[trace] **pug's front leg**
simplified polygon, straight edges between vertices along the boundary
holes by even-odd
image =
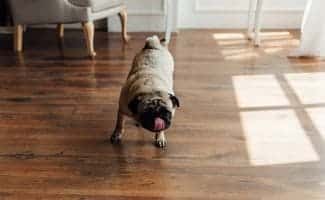
[[[157,147],[161,148],[165,148],[167,145],[167,141],[166,137],[164,133],[164,131],[160,131],[162,132],[156,133],[155,138],[155,143]]]
[[[118,113],[116,125],[115,129],[110,139],[112,144],[117,144],[121,142],[123,131],[124,133],[124,128],[125,118],[124,114],[120,111]]]

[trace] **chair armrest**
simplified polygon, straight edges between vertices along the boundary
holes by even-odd
[[[68,0],[70,3],[76,6],[83,7],[92,7],[93,9],[99,5],[103,5],[108,4],[115,5],[119,4],[116,2],[123,2],[124,4],[124,0]]]
[[[8,0],[8,3],[11,9],[13,20],[15,24],[36,24],[59,23],[69,23],[83,21],[87,21],[87,8],[83,7],[78,7],[72,4],[67,0],[12,0]]]
[[[92,4],[92,0],[68,0],[70,4],[71,3],[73,5],[81,7],[90,7],[94,4]]]

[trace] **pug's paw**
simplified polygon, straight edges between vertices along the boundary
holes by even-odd
[[[158,148],[165,148],[167,145],[167,140],[164,134],[165,133],[158,133],[156,136],[155,143]]]
[[[122,135],[120,133],[114,132],[111,137],[110,140],[112,144],[120,144],[122,139]]]
[[[157,138],[156,142],[156,146],[159,148],[165,148],[167,145],[167,140],[166,139],[158,140]]]

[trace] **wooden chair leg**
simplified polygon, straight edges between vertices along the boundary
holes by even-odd
[[[17,52],[22,52],[23,46],[23,25],[16,25],[15,27],[14,42],[14,51]]]
[[[94,49],[94,35],[95,31],[94,24],[93,22],[86,22],[82,23],[83,28],[86,42],[89,56],[92,58],[94,58],[96,55],[96,53]]]
[[[122,35],[123,41],[127,43],[130,39],[130,37],[127,33],[127,10],[126,9],[122,10],[119,14],[119,15],[121,23],[122,31]]]
[[[57,26],[58,36],[59,38],[63,38],[64,36],[64,25],[62,24],[58,24]]]

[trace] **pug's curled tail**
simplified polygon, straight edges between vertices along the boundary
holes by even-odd
[[[144,49],[160,49],[162,47],[160,39],[159,40],[158,36],[155,35],[155,36],[150,37],[146,39],[146,43]]]

